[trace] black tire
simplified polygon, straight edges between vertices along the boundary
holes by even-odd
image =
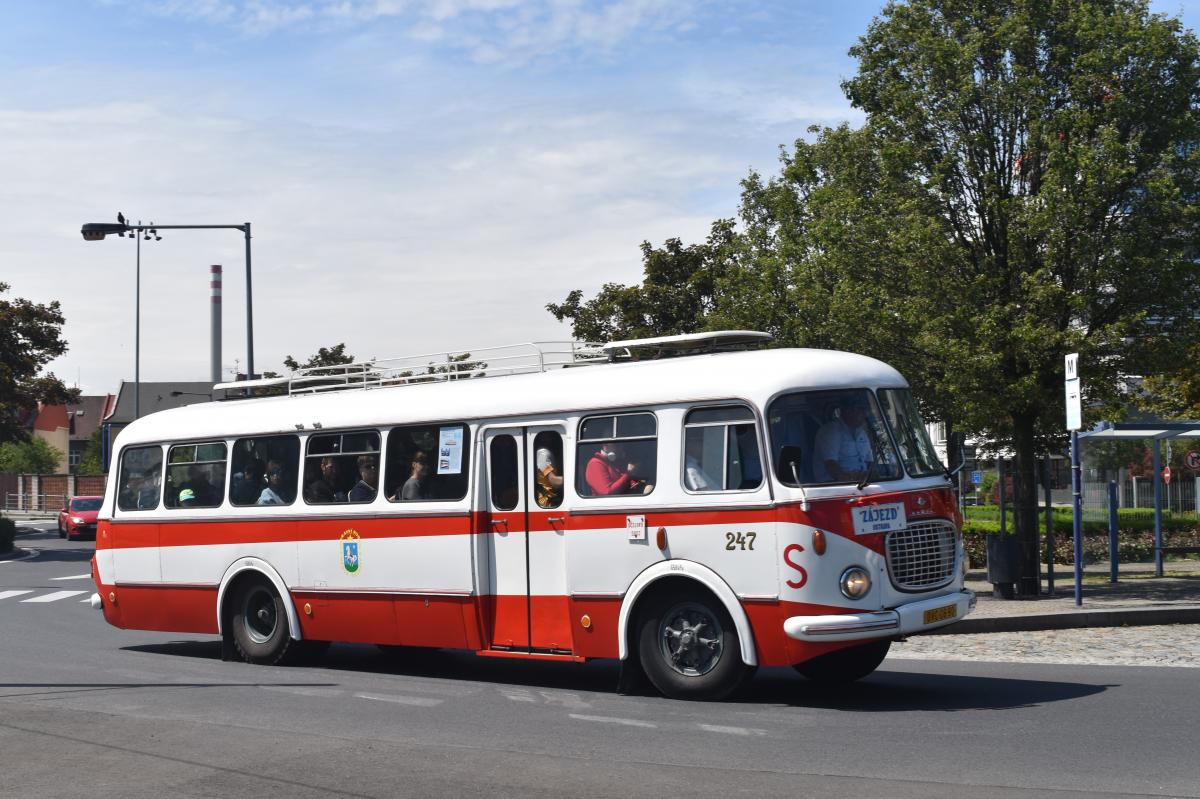
[[[62,538],[66,538],[67,534],[60,519],[57,523],[58,531],[58,537]]]
[[[230,625],[232,638],[237,651],[247,662],[262,665],[277,665],[283,661],[292,643],[284,601],[269,581],[261,577],[244,579],[235,589],[231,597]]]
[[[871,673],[883,662],[890,648],[891,640],[883,639],[835,651],[795,665],[795,669],[808,679],[825,684],[847,684],[863,678]]]
[[[678,699],[719,700],[734,692],[754,670],[743,662],[741,644],[732,620],[723,605],[710,594],[702,589],[689,588],[682,591],[666,589],[649,597],[639,616],[637,631],[637,656],[649,680],[665,696]]]

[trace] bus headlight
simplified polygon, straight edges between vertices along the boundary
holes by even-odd
[[[871,587],[871,578],[869,574],[863,567],[853,566],[843,572],[840,579],[840,589],[844,596],[852,600],[859,600],[868,593]]]

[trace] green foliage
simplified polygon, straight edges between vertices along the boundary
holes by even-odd
[[[0,516],[0,553],[6,553],[12,550],[16,532],[16,526],[14,521],[9,518]]]
[[[550,311],[590,336],[660,334],[726,327],[765,329],[782,345],[827,347],[871,354],[894,365],[910,380],[925,412],[992,445],[1014,449],[1022,485],[1035,485],[1036,455],[1063,449],[1063,355],[1078,351],[1088,419],[1120,417],[1126,401],[1121,377],[1170,370],[1199,341],[1194,309],[1200,305],[1200,279],[1194,246],[1200,227],[1200,114],[1200,47],[1176,19],[1150,14],[1145,0],[1058,0],[1052,3],[982,0],[913,0],[888,3],[851,51],[860,68],[842,87],[853,104],[867,114],[865,126],[815,129],[783,156],[780,175],[766,180],[753,173],[742,183],[741,230],[713,251],[676,246],[668,252],[680,265],[676,293],[648,268],[641,287],[608,286],[586,304],[578,291]],[[712,274],[715,297],[667,304],[661,318],[653,311],[656,298],[686,296],[695,274]],[[1032,494],[1022,497],[1015,514],[1023,531],[1033,531],[1036,508]]]
[[[299,363],[290,355],[286,356],[283,362],[285,367],[292,372],[300,369],[327,366],[334,366],[354,363],[354,356],[345,352],[345,343],[340,343],[329,348],[322,347],[303,364]]]
[[[2,296],[10,289],[8,284],[0,282],[0,442],[18,441],[26,436],[18,415],[22,411],[36,408],[38,403],[64,404],[77,398],[79,390],[69,388],[51,373],[40,374],[44,366],[67,351],[66,342],[61,339],[61,328],[64,322],[58,301],[43,306],[22,298],[6,299]]]
[[[981,534],[998,533],[1000,528],[999,506],[967,506],[963,528],[964,532],[968,531]],[[1119,530],[1152,531],[1154,526],[1153,510],[1143,508],[1119,508],[1118,513],[1118,526]],[[1164,509],[1162,517],[1163,530],[1168,531],[1186,531],[1199,528],[1195,512],[1174,512]],[[1108,533],[1108,513],[1106,509],[1085,508],[1082,524],[1085,533]],[[1073,531],[1073,516],[1071,508],[1054,508],[1052,512],[1053,526],[1056,535],[1071,536]],[[1039,535],[1045,535],[1044,511],[1039,510],[1037,517]],[[1012,516],[1011,511],[1008,515],[1007,529],[1012,532]]]
[[[23,441],[14,441],[0,444],[0,473],[23,474],[45,474],[56,473],[63,453],[41,438],[36,436]]]
[[[98,428],[89,438],[88,443],[81,456],[80,462],[74,471],[78,475],[98,475],[104,473],[102,462],[102,453],[101,432]]]
[[[668,239],[663,248],[655,249],[648,241],[641,244],[644,280],[636,287],[608,282],[592,300],[583,301],[583,291],[573,290],[561,304],[550,303],[546,307],[559,321],[570,320],[574,338],[586,341],[607,341],[696,332],[706,329],[706,317],[713,310],[718,283],[725,273],[736,237],[732,220],[720,220],[713,224],[707,243],[684,246],[679,239]]]
[[[1153,559],[1154,539],[1153,530],[1121,528],[1118,532],[1118,552],[1119,562],[1126,563],[1146,562]],[[1085,564],[1109,561],[1109,537],[1106,531],[1085,531],[1083,541],[1083,560]],[[989,532],[964,528],[963,541],[971,566],[977,568],[985,566],[987,562],[986,541]],[[1200,532],[1193,528],[1164,532],[1164,547],[1200,547]],[[1054,564],[1070,566],[1074,564],[1074,544],[1071,534],[1060,535],[1056,532],[1054,543]],[[1043,538],[1039,548],[1039,559],[1045,563],[1045,543]],[[1165,559],[1175,559],[1175,555],[1167,555]]]

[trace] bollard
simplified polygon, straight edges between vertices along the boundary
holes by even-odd
[[[1116,481],[1110,481],[1108,485],[1109,531],[1110,563],[1110,583],[1118,583],[1118,565],[1119,561],[1118,540],[1117,487]]]

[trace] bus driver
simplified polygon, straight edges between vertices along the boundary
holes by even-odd
[[[817,482],[842,482],[857,481],[864,476],[872,459],[872,450],[866,429],[866,421],[868,406],[866,397],[859,393],[843,397],[837,416],[819,429],[815,438],[814,472]]]

